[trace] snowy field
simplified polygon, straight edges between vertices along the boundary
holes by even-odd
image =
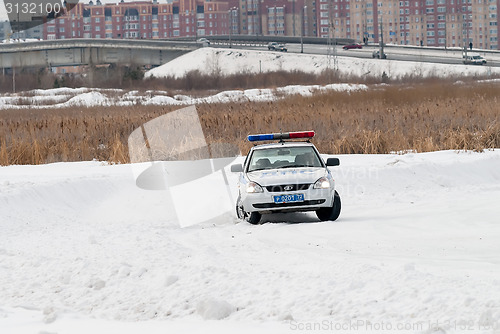
[[[325,86],[317,85],[292,85],[270,89],[252,89],[224,91],[203,97],[193,97],[188,95],[178,94],[173,95],[167,91],[153,90],[142,92],[135,90],[128,91],[120,89],[76,88],[60,88],[43,90],[39,89],[24,92],[0,95],[0,109],[44,109],[80,107],[150,105],[191,105],[204,103],[253,102],[260,102],[271,101],[293,95],[311,96],[315,93],[334,91],[341,91],[348,92],[369,89],[365,84],[330,84]]]
[[[145,77],[163,77],[167,76],[182,77],[189,71],[196,70],[206,74],[219,74],[226,75],[244,72],[249,73],[256,73],[282,70],[287,71],[298,70],[311,73],[319,73],[328,68],[327,55],[317,55],[250,50],[245,50],[214,48],[207,47],[195,50],[147,72]],[[342,51],[339,51],[338,62],[338,68],[341,73],[347,76],[371,77],[380,78],[384,72],[392,79],[410,75],[420,77],[437,76],[435,77],[490,75],[500,73],[500,68],[485,66],[441,64],[391,60],[367,59],[342,56]],[[407,52],[418,53],[424,51],[406,50],[400,50],[397,52]]]
[[[97,162],[61,163],[47,165],[0,167],[0,333],[270,333],[353,332],[440,333],[500,333],[500,150],[481,153],[447,151],[398,155],[340,155],[341,166],[332,168],[344,209],[336,222],[319,222],[312,213],[264,216],[265,224],[257,226],[237,222],[232,212],[182,229],[172,216],[166,192],[141,190],[134,183],[138,165],[108,165]],[[198,209],[199,196],[193,191],[207,180],[199,179],[183,189],[186,201],[176,201],[176,211],[191,213],[202,222],[207,216]],[[231,196],[235,196],[236,176],[228,172]],[[209,181],[221,180],[218,172],[204,178]],[[202,201],[216,201],[218,196],[205,196]]]

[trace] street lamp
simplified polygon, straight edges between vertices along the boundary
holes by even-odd
[[[232,39],[233,21],[233,13],[236,9],[236,7],[232,7],[229,11],[229,40],[230,46],[228,47],[232,48]]]
[[[273,32],[276,37],[278,34],[278,25],[277,27],[278,21],[278,16],[277,18],[278,12],[277,13],[278,7],[275,6],[273,10],[274,22]]]
[[[195,37],[195,41],[197,41],[198,33],[198,19],[197,6],[195,6],[194,15],[194,23]]]
[[[302,16],[301,33],[301,53],[303,53],[303,37],[305,30],[305,13],[307,10],[307,6],[304,6],[302,12]]]
[[[468,17],[468,6],[467,9],[465,11],[465,23],[464,20],[464,14],[462,10],[459,11],[460,14],[462,18],[462,35],[463,47],[464,57],[467,57],[467,51],[469,42],[470,44],[469,37]],[[464,41],[463,30],[465,26],[466,32],[465,40]]]
[[[384,47],[384,43],[383,24],[383,14],[381,14],[380,19],[380,34],[381,38],[380,41],[380,57],[381,59],[385,59]],[[406,43],[406,36],[405,38],[405,45]]]

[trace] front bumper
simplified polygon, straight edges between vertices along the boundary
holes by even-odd
[[[264,192],[260,193],[250,193],[242,194],[242,202],[244,209],[248,212],[271,213],[285,212],[308,211],[313,211],[323,207],[331,207],[333,204],[333,200],[334,188],[322,189],[313,189],[313,184],[308,188],[310,189],[284,192],[270,192],[264,187]],[[300,202],[280,203],[274,203],[274,196],[285,195],[291,195],[294,194],[304,194],[304,201]]]

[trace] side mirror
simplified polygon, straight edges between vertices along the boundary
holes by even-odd
[[[326,165],[329,166],[339,166],[340,164],[340,160],[337,158],[328,158],[326,162]]]
[[[231,165],[231,172],[243,172],[243,168],[242,164],[233,164],[235,165]]]

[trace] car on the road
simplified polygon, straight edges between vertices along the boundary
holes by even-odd
[[[271,51],[275,51],[278,46],[278,43],[276,42],[270,42],[268,45],[268,50]]]
[[[287,47],[283,44],[279,44],[276,49],[277,51],[286,52],[287,52]]]
[[[388,54],[384,53],[381,54],[380,50],[375,50],[374,52],[373,50],[372,57],[375,58],[382,59],[386,59]]]
[[[210,41],[206,38],[199,38],[197,41],[197,43],[201,43],[208,46],[210,45]]]
[[[342,47],[344,50],[357,49],[362,49],[362,45],[355,43],[356,44],[351,44],[345,45]]]
[[[279,142],[256,145],[251,148],[243,164],[236,164],[231,166],[231,171],[240,173],[238,184],[239,193],[236,203],[236,212],[239,219],[243,219],[252,224],[259,224],[262,214],[286,212],[315,211],[318,218],[322,221],[334,221],[340,216],[341,204],[339,193],[335,190],[335,181],[327,166],[337,166],[341,164],[338,158],[328,158],[325,163],[314,145],[309,141],[314,135],[314,131],[296,132],[253,135],[248,136],[248,140],[252,142],[271,140],[277,140]],[[297,141],[288,139],[301,139],[306,141]]]
[[[463,58],[463,63],[467,65],[485,65],[487,62],[487,60],[478,54],[474,53],[468,53],[466,56],[464,53]]]
[[[270,42],[268,45],[268,50],[271,51],[276,51],[287,52],[287,48],[284,44],[280,44],[276,42]]]

